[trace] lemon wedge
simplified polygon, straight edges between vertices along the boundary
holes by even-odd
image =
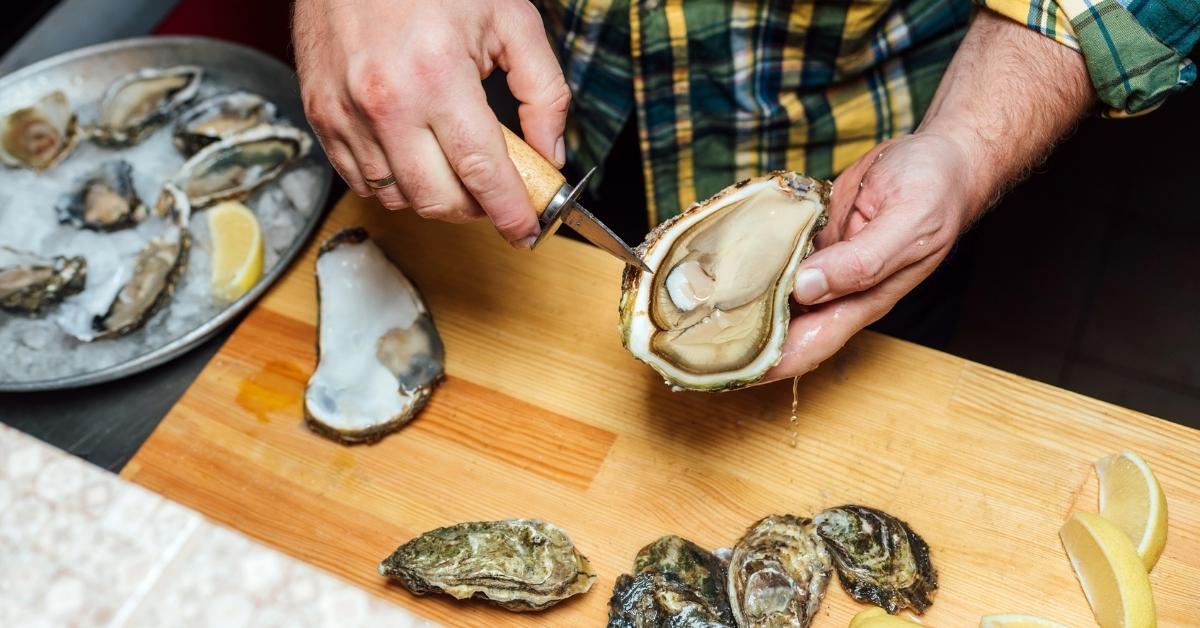
[[[981,617],[980,628],[1068,628],[1060,623],[1043,618],[1029,615],[1017,614],[992,614]]]
[[[1061,540],[1099,625],[1103,628],[1153,628],[1156,624],[1156,616],[1149,578],[1142,562],[1128,536],[1112,522],[1095,513],[1075,512],[1059,531]]]
[[[882,608],[873,608],[861,612],[855,615],[851,620],[848,628],[910,628],[919,624],[887,614]]]
[[[1151,570],[1157,561],[1165,545],[1167,533],[1167,505],[1161,486],[1149,467],[1139,455],[1131,451],[1125,451],[1096,461],[1095,466],[1100,488],[1099,499],[1100,514],[1112,522],[1130,537],[1147,571]]]
[[[219,301],[228,303],[234,301],[253,287],[261,277],[263,269],[264,248],[262,232],[256,216],[247,206],[235,201],[221,203],[207,210],[209,231],[212,241],[212,295]]]

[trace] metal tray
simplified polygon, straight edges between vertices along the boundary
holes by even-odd
[[[276,104],[282,118],[310,132],[304,116],[299,90],[292,68],[269,56],[245,46],[207,38],[174,36],[135,38],[86,47],[49,58],[0,78],[0,111],[7,111],[23,105],[54,89],[62,89],[74,104],[95,101],[113,79],[138,68],[193,64],[203,66],[206,80],[227,89],[243,89],[261,94]],[[213,335],[254,303],[282,274],[302,249],[315,228],[322,220],[333,174],[316,142],[309,159],[322,165],[320,192],[312,197],[307,220],[294,242],[281,253],[278,260],[249,292],[200,326],[157,348],[128,360],[103,369],[60,378],[21,382],[0,381],[0,392],[64,389],[110,381],[149,369],[184,353]]]

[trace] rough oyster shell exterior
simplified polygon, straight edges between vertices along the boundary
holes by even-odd
[[[65,298],[83,290],[86,282],[87,263],[83,257],[69,257],[58,256],[46,258],[27,252],[0,245],[0,309],[33,317],[41,315],[44,311],[60,302]]]
[[[811,520],[790,515],[772,515],[761,520],[749,528],[733,549],[728,570],[728,592],[736,624],[743,628],[804,628],[809,626],[818,609],[831,576],[832,566],[831,559]]]
[[[634,575],[623,575],[618,578],[610,602],[609,628],[638,628],[660,626],[679,628],[713,628],[734,626],[734,620],[725,589],[725,566],[716,556],[693,543],[678,536],[663,536],[640,550],[635,560]]]

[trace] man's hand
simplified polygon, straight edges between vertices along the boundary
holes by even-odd
[[[545,157],[561,167],[565,159],[562,134],[571,97],[536,10],[528,0],[296,0],[293,21],[294,46],[306,113],[334,167],[359,196],[375,195],[389,209],[411,208],[423,217],[460,222],[488,215],[500,234],[515,246],[529,247],[539,232],[537,219],[517,171],[508,157],[500,126],[488,105],[480,81],[498,67],[505,71],[512,94],[521,102],[519,113],[526,141]],[[392,175],[397,183],[375,190],[366,183]]]
[[[808,373],[841,348],[852,335],[883,316],[937,267],[959,236],[1006,187],[1019,180],[1090,107],[1095,100],[1081,55],[1007,19],[981,10],[943,78],[922,124],[914,134],[883,143],[870,151],[835,180],[829,209],[831,221],[815,241],[818,251],[800,265],[792,295],[799,304],[816,306],[792,320],[782,361],[767,376],[768,381]]]

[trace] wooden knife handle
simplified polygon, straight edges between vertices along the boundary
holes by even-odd
[[[509,156],[523,179],[529,197],[538,215],[543,213],[565,182],[565,178],[554,165],[506,127],[501,124],[507,146]]]

